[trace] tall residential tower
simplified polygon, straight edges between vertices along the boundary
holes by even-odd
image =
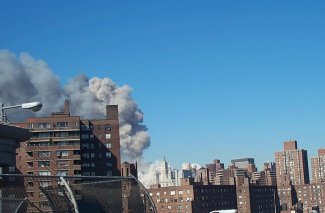
[[[325,150],[323,147],[322,149],[318,149],[318,157],[311,158],[312,176],[312,182],[315,183],[325,183]]]
[[[298,149],[297,145],[297,141],[285,141],[284,144],[284,150],[279,152],[275,153],[276,166],[277,186],[282,185],[289,182],[293,185],[300,185],[309,183],[309,179],[308,162],[307,151],[302,149]]]

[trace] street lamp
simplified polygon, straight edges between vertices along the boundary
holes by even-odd
[[[29,103],[24,103],[20,105],[10,106],[4,106],[4,104],[2,103],[0,103],[0,109],[1,107],[0,114],[1,119],[0,121],[7,122],[7,117],[5,111],[8,109],[17,108],[28,109],[34,111],[32,112],[36,112],[42,109],[42,103],[38,102],[31,102]]]

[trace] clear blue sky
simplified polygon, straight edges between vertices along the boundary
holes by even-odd
[[[144,158],[150,162],[164,157],[176,167],[185,162],[209,163],[215,158],[219,159],[227,165],[233,157],[254,157],[259,167],[266,160],[274,161],[274,152],[282,149],[282,141],[292,139],[298,140],[298,146],[308,150],[309,158],[315,156],[317,149],[325,145],[325,1],[300,1],[292,0],[280,1],[205,0],[201,1],[175,0],[127,1],[123,0],[105,1],[52,1],[36,0],[30,1],[0,0],[0,49],[6,49],[17,54],[27,52],[35,58],[46,61],[55,74],[59,76],[63,85],[71,78],[83,73],[90,77],[109,77],[119,85],[128,84],[134,89],[133,96],[145,115],[144,122],[150,130],[152,146],[144,153]]]

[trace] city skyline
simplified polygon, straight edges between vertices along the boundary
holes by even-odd
[[[80,74],[85,74],[90,79],[94,77],[109,78],[119,86],[128,85],[133,89],[132,96],[144,115],[143,124],[148,128],[151,144],[142,154],[144,160],[151,162],[161,159],[165,156],[176,167],[185,162],[204,164],[214,159],[220,159],[227,164],[232,158],[253,157],[259,169],[264,162],[274,161],[274,152],[282,149],[282,142],[292,139],[298,141],[300,148],[308,150],[308,160],[317,156],[317,149],[323,146],[325,140],[324,125],[325,127],[324,72],[325,64],[321,57],[325,49],[324,36],[324,3],[317,1],[306,3],[291,1],[261,2],[217,1],[197,2],[179,1],[149,2],[100,2],[96,4],[80,0],[77,4],[70,2],[34,2],[3,1],[1,8],[0,50],[6,49],[18,62],[21,53],[26,53],[33,58],[32,62],[44,61],[63,87]],[[14,89],[20,83],[9,81]],[[0,87],[6,85],[2,78]]]

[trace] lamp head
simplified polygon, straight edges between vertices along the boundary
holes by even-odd
[[[24,109],[29,109],[33,111],[33,112],[37,112],[37,111],[41,110],[42,106],[42,103],[38,102],[33,102],[29,103],[25,103],[20,106]]]

